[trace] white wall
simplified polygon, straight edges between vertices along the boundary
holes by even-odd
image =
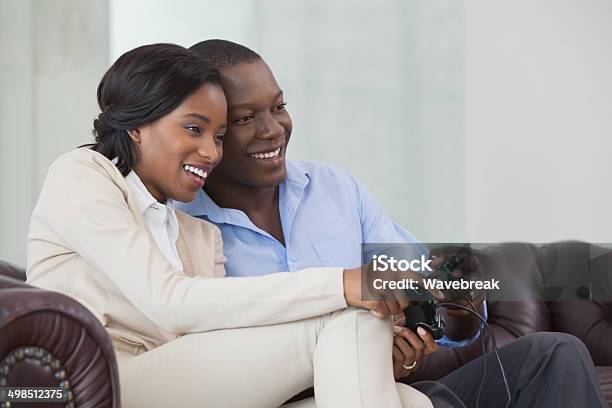
[[[95,90],[103,72],[116,57],[135,46],[153,42],[173,42],[187,46],[206,38],[227,38],[261,51],[285,89],[295,126],[289,157],[338,162],[348,168],[374,192],[390,215],[425,241],[477,241],[582,239],[603,242],[612,242],[611,223],[612,193],[608,187],[612,166],[608,157],[612,143],[612,3],[608,0],[379,0],[375,2],[351,0],[181,0],[0,0],[0,192],[0,258],[25,264],[25,239],[30,214],[48,165],[62,152],[91,140],[91,121],[97,113]]]
[[[612,240],[608,209],[612,207],[612,193],[608,187],[612,166],[607,159],[612,140],[612,82],[612,3],[608,0],[508,0],[382,1],[262,0],[219,2],[210,1],[156,2],[111,0],[113,55],[143,43],[164,40],[189,45],[204,38],[221,37],[241,42],[258,50],[270,64],[287,94],[295,126],[289,157],[338,162],[348,168],[374,192],[392,217],[428,241],[492,241],[515,240],[536,241],[579,239],[604,242]],[[185,10],[201,18],[201,24],[185,24]],[[135,28],[129,25],[146,7],[148,17]]]
[[[462,2],[458,0],[379,0],[375,2],[346,0],[234,0],[226,2],[186,0],[173,2],[142,0],[111,0],[111,46],[114,58],[135,46],[158,41],[173,42],[186,46],[208,38],[223,38],[244,44],[258,51],[271,67],[284,90],[295,125],[289,150],[289,158],[329,161],[345,166],[370,188],[393,218],[424,240],[461,240],[463,236],[463,35]]]
[[[612,151],[612,3],[608,0],[472,0],[465,3],[466,32],[465,173],[466,238],[473,241],[526,240],[540,242],[563,239],[578,239],[602,242],[612,242],[612,162],[610,158]]]
[[[221,38],[243,43],[251,48],[259,45],[258,11],[260,1],[254,0],[180,0],[176,1],[156,0],[110,0],[110,52],[112,62],[125,52],[142,45],[153,43],[174,43],[187,47],[206,38]]]
[[[61,153],[90,141],[93,118],[97,114],[96,87],[108,64],[108,19],[107,2],[98,0],[0,0],[0,171],[0,258],[25,266],[27,230],[31,213],[48,167]]]

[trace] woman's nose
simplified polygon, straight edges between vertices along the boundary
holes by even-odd
[[[202,157],[209,160],[212,163],[217,163],[220,159],[221,155],[220,150],[214,140],[214,136],[209,136],[205,135],[201,139],[198,150],[198,154]]]

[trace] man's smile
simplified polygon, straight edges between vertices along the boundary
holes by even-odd
[[[276,158],[279,154],[281,150],[281,147],[279,147],[275,150],[266,152],[250,154],[250,158],[251,157],[255,159],[271,159]]]

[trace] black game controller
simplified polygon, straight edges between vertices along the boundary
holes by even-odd
[[[453,255],[443,262],[438,269],[427,276],[428,279],[436,279],[442,281],[453,281],[466,278],[466,275],[462,272],[457,270],[457,267],[462,263],[462,259],[458,255]],[[463,299],[467,298],[472,301],[474,297],[471,289],[445,289],[441,291],[445,297],[444,299],[438,301],[452,301],[463,298]]]
[[[456,278],[453,273],[454,271],[462,262],[461,258],[457,255],[453,255],[446,260],[434,271],[427,277],[431,279],[448,280],[455,280]]]
[[[416,333],[418,328],[421,327],[431,334],[434,339],[438,340],[444,336],[444,322],[441,317],[437,312],[437,302],[430,292],[419,285],[416,285],[416,289],[407,289],[405,292],[410,302],[409,306],[404,311],[405,322],[404,326]],[[457,256],[452,256],[441,264],[439,268],[427,277],[442,280],[456,280],[452,273],[461,263],[461,259]]]
[[[436,302],[432,295],[426,290],[420,286],[415,289],[407,289],[406,293],[410,303],[403,311],[405,319],[404,326],[416,333],[419,326],[431,334],[432,337],[437,340],[444,336],[444,323],[440,315],[437,313]]]

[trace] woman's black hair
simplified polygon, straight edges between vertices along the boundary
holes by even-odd
[[[136,48],[120,56],[104,75],[97,89],[97,99],[101,112],[93,124],[94,144],[90,145],[92,149],[102,154],[111,160],[117,158],[116,166],[125,177],[139,160],[139,151],[128,134],[129,131],[156,120],[171,112],[203,85],[209,83],[219,85],[220,77],[219,72],[208,63],[190,50],[174,44],[153,44]]]

